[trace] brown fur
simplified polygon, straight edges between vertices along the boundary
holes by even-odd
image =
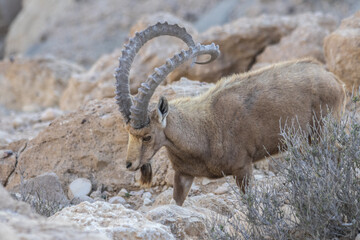
[[[151,187],[152,177],[152,167],[150,163],[145,163],[147,164],[142,165],[140,169],[141,171],[140,185],[144,187]]]
[[[130,170],[135,170],[149,162],[155,153],[163,146],[167,149],[168,155],[175,171],[174,188],[174,199],[178,205],[182,205],[188,193],[194,177],[220,178],[226,175],[235,175],[238,186],[243,189],[252,173],[252,164],[270,154],[277,154],[281,140],[279,133],[281,125],[296,118],[301,129],[308,129],[308,125],[313,125],[313,119],[327,114],[327,109],[331,109],[336,117],[340,117],[344,107],[345,93],[343,85],[332,73],[328,72],[318,63],[310,59],[304,59],[276,64],[259,70],[243,74],[236,74],[222,79],[209,91],[197,97],[191,98],[180,98],[167,103],[160,104],[149,113],[150,121],[149,125],[141,129],[134,129],[127,125],[129,140],[127,162],[132,163]],[[146,136],[153,137],[150,141],[143,141]],[[168,116],[166,110],[168,106]]]

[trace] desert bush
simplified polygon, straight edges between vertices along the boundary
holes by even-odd
[[[356,105],[353,110],[344,115],[339,123],[330,115],[315,121],[321,124],[319,128],[313,128],[305,130],[298,129],[295,121],[280,130],[283,138],[282,160],[273,160],[279,172],[277,178],[281,179],[277,185],[253,183],[249,185],[245,194],[240,193],[237,189],[233,188],[234,194],[239,198],[236,208],[244,208],[243,213],[236,216],[229,216],[226,221],[213,223],[210,231],[214,238],[221,239],[354,239],[360,231],[360,124],[358,119]],[[353,98],[354,104],[358,102],[359,98]]]
[[[18,200],[28,203],[35,212],[46,217],[51,216],[65,207],[69,205],[69,200],[65,197],[60,184],[57,180],[56,174],[44,174],[39,177],[45,178],[41,181],[32,179],[28,180],[24,180],[24,172],[20,170],[21,172],[21,183],[19,187],[19,194]]]

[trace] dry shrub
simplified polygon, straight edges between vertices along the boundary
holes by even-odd
[[[360,124],[357,114],[356,104],[360,98],[353,98],[354,106],[352,111],[343,116],[340,122],[336,121],[330,115],[316,121],[321,124],[321,128],[312,128],[312,132],[299,130],[295,123],[287,126],[281,130],[284,144],[282,161],[273,159],[279,172],[277,176],[282,182],[274,185],[253,183],[248,187],[245,195],[233,188],[239,200],[238,204],[235,208],[245,208],[242,215],[230,216],[224,221],[214,220],[209,230],[214,238],[219,239],[354,239],[360,231]]]

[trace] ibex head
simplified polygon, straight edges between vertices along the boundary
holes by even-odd
[[[142,183],[150,183],[151,179],[151,166],[149,162],[153,156],[163,145],[166,139],[164,131],[166,127],[166,119],[169,112],[169,108],[167,100],[162,96],[157,105],[150,112],[149,107],[149,102],[157,86],[176,68],[188,60],[193,59],[200,55],[208,54],[212,57],[206,62],[194,62],[198,64],[205,64],[210,62],[217,58],[220,53],[219,47],[214,44],[208,45],[195,44],[190,34],[187,33],[185,29],[176,25],[170,25],[166,23],[158,23],[135,35],[123,49],[121,58],[119,58],[119,68],[116,69],[116,98],[119,109],[124,119],[129,136],[128,149],[126,161],[126,167],[130,170],[136,171],[141,167],[142,175]],[[167,60],[165,64],[155,69],[153,74],[149,76],[147,80],[141,84],[136,96],[131,97],[129,87],[129,72],[135,56],[141,47],[148,41],[162,35],[168,35],[180,38],[189,46],[188,50],[184,50]]]

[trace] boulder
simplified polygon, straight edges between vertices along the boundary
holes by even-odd
[[[200,0],[195,2],[188,0],[180,2],[163,0],[134,2],[127,0],[80,1],[68,0],[59,1],[55,0],[28,0],[24,1],[23,8],[16,19],[11,26],[9,33],[6,39],[6,47],[5,52],[6,56],[19,53],[29,56],[41,56],[49,54],[76,62],[85,66],[90,66],[103,54],[110,53],[116,48],[121,47],[126,37],[131,26],[139,17],[149,13],[161,11],[173,12],[177,16],[192,20],[191,16],[195,16],[199,12],[204,11],[215,5],[218,0]]]
[[[63,91],[66,87],[69,79],[73,73],[78,73],[82,71],[80,67],[65,61],[52,58],[36,58],[32,59],[18,58],[12,58],[14,59],[0,61],[0,103],[9,108],[26,111],[31,111],[38,110],[42,108],[55,106],[59,104],[59,99]]]
[[[145,215],[149,220],[168,226],[171,230],[171,231],[177,239],[209,239],[209,235],[207,231],[206,223],[207,219],[211,216],[212,212],[207,209],[208,215],[195,211],[194,209],[182,207],[175,205],[164,205],[151,210]]]
[[[15,170],[16,164],[16,157],[12,150],[0,150],[0,184],[5,185],[6,185],[7,182],[9,177],[13,172]]]
[[[107,187],[112,186],[116,191],[122,188],[131,189],[138,188],[137,179],[139,179],[139,172],[131,172],[125,169],[125,162],[128,134],[124,127],[122,118],[114,99],[93,100],[76,111],[57,118],[45,129],[27,143],[27,147],[19,154],[17,168],[9,179],[7,188],[11,189],[20,183],[20,168],[26,178],[37,176],[45,172],[53,171],[58,175],[64,189],[74,180],[78,178],[86,178],[92,181],[94,189],[103,184]],[[178,97],[195,96],[209,89],[213,85],[182,79],[181,81],[162,87],[155,94],[153,99],[157,101],[161,94],[170,100]],[[172,185],[173,173],[165,149],[161,149],[153,158],[152,162],[153,174],[153,186]]]
[[[256,69],[269,64],[287,60],[311,57],[325,64],[325,59],[323,49],[323,42],[325,37],[336,28],[337,23],[335,18],[329,15],[325,15],[320,13],[307,13],[301,15],[295,16],[298,26],[289,34],[281,38],[279,43],[266,47],[264,51],[256,59],[256,63],[252,69]]]
[[[211,83],[217,82],[221,77],[236,73],[248,71],[254,64],[258,56],[269,47],[269,53],[264,53],[259,62],[270,62],[272,54],[270,46],[277,46],[274,51],[280,47],[288,49],[288,55],[276,52],[274,61],[285,59],[302,57],[311,55],[323,61],[322,40],[327,33],[334,29],[336,22],[332,17],[319,13],[315,14],[309,13],[296,16],[274,16],[266,15],[256,18],[241,18],[222,26],[213,27],[200,34],[188,23],[170,14],[160,13],[143,17],[132,27],[129,36],[133,36],[136,31],[140,31],[157,22],[166,21],[184,26],[192,34],[195,41],[205,44],[215,43],[220,46],[221,54],[217,60],[207,65],[192,65],[190,61],[175,69],[165,80],[164,85],[180,80],[182,76],[192,80]],[[121,52],[118,48],[112,54],[106,55],[99,59],[88,72],[73,76],[60,101],[60,105],[63,110],[71,110],[92,99],[100,99],[114,96],[114,70],[118,65],[117,57],[121,56]],[[143,46],[134,60],[130,73],[130,89],[132,94],[136,93],[141,83],[152,73],[154,68],[163,65],[166,59],[172,56],[183,48],[187,49],[186,45],[178,38],[163,36],[154,39]],[[297,44],[307,46],[306,51],[291,52],[291,48]],[[295,39],[296,43],[290,43]],[[311,29],[310,33],[305,32]],[[206,59],[207,55],[202,57]]]
[[[359,66],[360,56],[360,10],[356,13],[348,18],[344,19],[338,29],[325,38],[324,45],[324,49],[327,66],[329,70],[335,74],[345,83],[347,89],[351,94],[353,91],[357,92],[360,85],[360,70]]]
[[[104,202],[97,202],[93,203],[83,202],[78,205],[66,208],[49,218],[52,221],[61,221],[70,223],[87,231],[98,232],[105,234],[111,239],[115,240],[130,239],[175,239],[171,233],[169,228],[161,224],[149,221],[141,214],[133,210],[127,209],[120,204],[112,204]]]
[[[88,231],[81,230],[67,223],[61,223],[54,221],[49,222],[47,219],[38,215],[33,212],[28,204],[14,200],[6,190],[5,190],[0,183],[0,233],[1,239],[8,240],[18,240],[22,239],[31,240],[42,239],[46,240],[55,239],[64,240],[68,239],[81,240],[104,240],[109,239],[105,235]]]

